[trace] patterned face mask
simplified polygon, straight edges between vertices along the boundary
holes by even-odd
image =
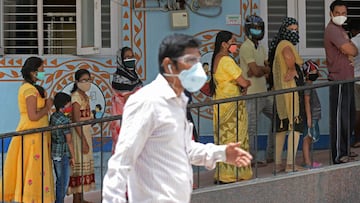
[[[290,41],[293,45],[295,45],[299,43],[299,32],[296,30],[292,30],[286,29],[283,34],[283,39]]]

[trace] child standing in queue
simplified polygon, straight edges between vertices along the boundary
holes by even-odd
[[[55,203],[63,203],[67,189],[69,184],[70,176],[70,165],[73,166],[75,162],[74,153],[74,147],[72,141],[71,132],[70,128],[63,128],[51,131],[51,153],[55,172],[56,178],[56,199]],[[68,117],[72,110],[71,101],[71,96],[62,92],[60,92],[55,95],[54,99],[54,103],[56,110],[50,117],[50,125],[53,126],[64,125],[72,123],[69,117]]]
[[[318,123],[321,117],[321,105],[317,94],[316,89],[308,89],[304,91],[304,97],[306,117],[304,133],[305,136],[303,140],[303,167],[308,169],[313,168],[317,168],[322,166],[322,164],[314,161],[312,162],[310,155],[310,151],[311,145],[319,140],[320,136]],[[305,83],[306,86],[312,85],[312,84],[319,76],[318,66],[314,61],[308,60],[302,66],[306,82]]]

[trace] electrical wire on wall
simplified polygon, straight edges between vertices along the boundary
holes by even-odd
[[[136,1],[137,0],[131,0],[132,7],[134,11],[160,11],[167,12],[177,10],[185,10],[185,6],[187,6],[190,10],[192,12],[198,15],[211,18],[219,16],[222,12],[221,0],[217,0],[217,2],[217,4],[207,5],[203,5],[203,6],[198,2],[201,1],[209,1],[207,4],[211,4],[212,3],[208,3],[216,0],[155,0],[153,3],[158,5],[151,7],[143,7],[137,8],[135,7]],[[209,14],[198,11],[202,8],[218,8],[218,9],[217,13],[213,14]],[[115,1],[120,1],[118,0],[112,0]]]
[[[212,15],[204,13],[199,12],[198,10],[201,8],[198,2],[198,0],[188,0],[184,2],[186,2],[186,4],[192,12],[198,15],[211,18],[216,17],[220,15],[221,15],[222,11],[222,7],[221,5],[219,6],[214,6],[211,8],[218,8],[218,12],[217,13]],[[190,1],[190,3],[188,2]]]

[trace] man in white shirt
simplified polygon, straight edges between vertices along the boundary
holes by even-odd
[[[353,143],[351,146],[354,148],[359,148],[360,146],[360,81],[356,81],[354,86],[355,106],[356,110],[355,121],[355,126],[354,130],[355,134],[354,138],[355,138]],[[353,37],[351,39],[352,43],[353,43],[359,51],[360,47],[360,21],[352,20],[350,22],[351,33]],[[359,54],[353,58],[354,72],[354,77],[360,77],[360,54]]]
[[[186,118],[186,107],[188,99],[184,93],[184,88],[190,92],[198,91],[206,81],[206,75],[200,62],[200,41],[191,36],[180,34],[167,36],[162,42],[159,49],[159,57],[160,73],[154,81],[130,96],[124,108],[121,131],[114,155],[110,159],[108,163],[108,170],[104,178],[103,202],[110,203],[126,202],[125,196],[126,184],[128,189],[129,202],[190,202],[192,187],[193,174],[191,165],[203,165],[209,169],[215,168],[216,162],[226,162],[241,167],[249,165],[252,158],[250,154],[239,148],[239,143],[232,143],[227,145],[217,146],[213,144],[203,144],[192,141],[192,124]]]

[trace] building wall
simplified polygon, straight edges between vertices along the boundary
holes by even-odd
[[[131,8],[130,0],[124,0],[122,3],[121,27],[122,33],[122,45],[132,47],[138,60],[137,65],[137,71],[146,84],[153,80],[157,75],[159,67],[157,57],[159,44],[164,37],[175,32],[193,35],[199,38],[202,42],[201,50],[202,58],[202,62],[206,62],[210,63],[212,54],[213,44],[216,33],[220,30],[228,30],[234,33],[240,42],[244,40],[244,31],[241,25],[228,25],[225,18],[229,15],[240,15],[242,22],[247,15],[255,13],[260,14],[259,5],[260,0],[248,0],[230,1],[222,1],[222,12],[219,16],[210,18],[202,16],[190,11],[189,6],[187,9],[189,16],[189,27],[185,29],[172,29],[170,25],[170,12],[155,11],[137,12]],[[110,99],[112,94],[110,85],[112,74],[115,70],[116,66],[115,53],[111,56],[93,56],[84,58],[79,56],[41,56],[45,62],[46,79],[40,83],[47,90],[48,94],[53,95],[59,91],[63,91],[67,92],[72,88],[74,72],[79,68],[87,68],[94,76],[94,80],[92,88],[90,92],[92,110],[97,103],[103,106],[104,116],[109,116],[111,103]],[[15,55],[0,57],[0,91],[3,95],[0,110],[0,115],[6,115],[6,118],[2,117],[0,124],[0,133],[15,131],[19,118],[19,114],[17,104],[17,91],[22,81],[20,70],[24,61],[28,56]],[[200,135],[212,135],[212,108],[203,108],[200,113],[202,126]],[[259,130],[260,134],[266,134],[270,123],[263,118],[260,118],[259,125]],[[201,102],[210,100],[210,98],[199,92],[193,94],[194,102]],[[135,8],[152,7],[150,1],[140,0],[136,0]],[[327,106],[327,90],[323,91],[321,89],[320,93],[323,106],[325,110]],[[215,8],[201,8],[199,12],[212,15],[219,11]],[[321,132],[327,134],[327,122],[324,121],[321,125]],[[99,126],[94,125],[94,137],[99,136]],[[110,136],[107,124],[103,133],[104,136]],[[326,117],[326,113],[322,116]]]

